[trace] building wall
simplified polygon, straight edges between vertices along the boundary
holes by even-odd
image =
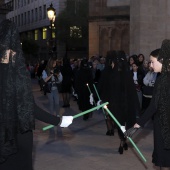
[[[112,7],[115,6],[113,7],[118,6],[129,6],[130,4],[130,0],[107,0],[107,6],[110,7],[108,6]]]
[[[94,55],[106,56],[107,51],[112,50],[124,50],[128,55],[129,53],[129,47],[130,33],[129,18],[130,14],[129,13],[130,11],[129,6],[123,5],[124,6],[111,6],[111,2],[115,5],[114,1],[115,2],[118,3],[118,1],[97,0],[99,1],[91,0],[89,6],[89,57],[90,57]]]
[[[89,15],[90,17],[95,16],[99,18],[99,19],[103,18],[103,16],[107,17],[109,19],[110,17],[117,16],[125,16],[129,15],[129,5],[127,6],[119,6],[117,5],[115,6],[108,3],[108,0],[89,0]],[[123,0],[118,0],[121,1],[125,1]],[[115,1],[113,0],[110,1],[114,1],[112,3]]]
[[[170,1],[168,0],[141,0],[138,2],[135,0],[131,0],[130,7],[131,5],[130,16],[130,52],[131,54],[136,53],[136,54],[143,53],[147,59],[148,58],[151,51],[157,49],[155,48],[160,48],[161,44],[164,39],[170,39],[170,31],[169,27],[170,23]]]
[[[125,51],[125,53],[129,54],[129,21],[112,21],[108,22],[97,22],[89,23],[89,57],[93,56],[94,55],[106,56],[107,51],[114,50],[121,50]]]
[[[89,10],[89,15],[91,19],[89,22],[89,56],[96,55],[94,54],[104,55],[107,49],[121,49],[126,51],[129,55],[143,53],[148,60],[151,51],[157,48],[160,48],[161,44],[164,39],[170,39],[170,0],[97,0],[91,0]],[[112,37],[116,37],[112,40],[111,40],[111,35],[109,30],[115,30],[115,28],[121,28],[116,30],[118,31],[113,31],[115,35]],[[123,34],[125,38],[122,38],[120,30],[126,30],[124,34]],[[105,32],[98,31],[102,28],[105,27]],[[101,44],[101,37],[104,36],[103,41]],[[129,20],[126,19],[127,14],[129,16]],[[116,44],[112,45],[111,41],[112,41]],[[129,13],[127,12],[129,8]],[[115,26],[118,24],[120,26]],[[123,41],[123,43],[119,43]]]
[[[28,36],[28,32],[31,33],[31,39],[34,40],[34,31],[37,30],[38,30],[38,40],[36,40],[36,43],[40,46],[38,56],[39,54],[39,58],[47,58],[48,60],[48,53],[49,51],[47,46],[47,42],[50,37],[50,30],[49,25],[50,27],[50,22],[47,15],[47,9],[50,5],[52,1],[53,7],[54,7],[56,11],[56,15],[58,15],[59,12],[64,9],[66,0],[57,0],[53,1],[45,0],[14,0],[14,11],[10,12],[7,14],[7,18],[13,21],[18,25],[19,31],[21,35],[21,40],[26,37]],[[44,40],[42,37],[42,30],[43,28],[47,28],[47,39]],[[57,20],[56,23],[57,25]]]

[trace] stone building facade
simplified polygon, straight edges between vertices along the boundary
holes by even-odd
[[[129,27],[130,29],[130,20],[129,22],[130,16],[130,6],[126,4],[121,4],[121,7],[118,2],[119,1],[112,2],[114,1],[102,0],[91,0],[89,6],[89,57],[93,56],[94,55],[98,55],[105,56],[108,50],[116,50],[123,49],[128,55],[129,53],[129,48],[130,32]]]
[[[123,50],[129,55],[143,53],[147,58],[152,50],[160,47],[163,39],[170,39],[170,0],[89,0],[89,58],[93,55],[100,55],[105,56],[108,50]],[[57,0],[53,1],[43,0],[12,0],[13,2],[14,10],[7,14],[6,18],[10,19],[17,23],[20,31],[21,37],[31,37],[34,41],[35,35],[35,30],[37,30],[39,39],[35,40],[41,47],[38,54],[41,57],[48,57],[47,40],[49,36],[49,21],[46,14],[46,10],[52,2],[57,14],[65,7],[64,4],[66,0]],[[48,29],[47,30],[47,38],[43,39],[42,37],[44,28]],[[4,14],[0,13],[0,20],[4,19]],[[11,0],[1,0],[0,3],[5,2],[6,3]],[[34,20],[32,19],[34,14]],[[58,54],[62,56],[64,54]]]
[[[160,47],[163,39],[170,39],[170,1],[168,0],[91,0],[89,7],[89,58],[93,55],[100,55],[105,56],[108,50],[123,50],[129,55],[143,53],[147,59],[151,51],[155,49]]]
[[[161,44],[164,39],[170,39],[170,1],[168,0],[130,0],[130,50],[130,54],[137,53],[137,54],[142,53],[146,56],[146,59],[148,57],[151,51],[157,49],[155,48],[160,48]]]

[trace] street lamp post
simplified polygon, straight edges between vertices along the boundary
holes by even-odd
[[[51,52],[53,55],[55,49],[56,52],[57,48],[56,45],[55,38],[53,41],[53,29],[55,29],[55,26],[54,25],[56,16],[55,7],[54,9],[52,2],[50,6],[50,7],[47,8],[47,14],[50,21],[50,38],[48,44],[49,42],[50,54]]]

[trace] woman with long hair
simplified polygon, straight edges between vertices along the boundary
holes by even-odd
[[[151,66],[156,73],[160,73],[160,75],[158,76],[154,85],[153,95],[149,106],[143,114],[142,116],[132,128],[128,129],[125,133],[126,136],[132,136],[139,128],[144,126],[147,121],[152,117],[153,117],[153,121],[154,127],[153,125],[154,133],[154,149],[152,157],[152,161],[155,165],[161,169],[166,167],[166,168],[170,169],[170,40],[164,40],[162,43],[161,49],[160,50],[159,55],[151,55],[155,53],[152,51],[150,56]]]
[[[57,84],[61,83],[63,78],[61,73],[59,69],[56,66],[57,61],[56,60],[55,58],[50,58],[48,62],[45,70],[43,70],[42,74],[42,78],[43,78],[45,82],[47,82],[49,88],[49,92],[47,92],[47,96],[49,101],[50,113],[53,114],[54,114],[53,112],[59,116],[60,107],[59,104],[59,95],[57,87]]]

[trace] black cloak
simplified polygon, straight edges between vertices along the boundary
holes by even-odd
[[[132,126],[136,121],[136,112],[139,111],[139,103],[132,76],[129,69],[125,55],[126,54],[122,51],[111,51],[107,53],[106,62],[106,64],[105,68],[102,72],[98,87],[99,93],[102,101],[105,102],[109,102],[108,108],[118,120],[122,126],[126,125],[126,129]],[[114,64],[114,68],[112,69],[111,65],[112,61]]]

